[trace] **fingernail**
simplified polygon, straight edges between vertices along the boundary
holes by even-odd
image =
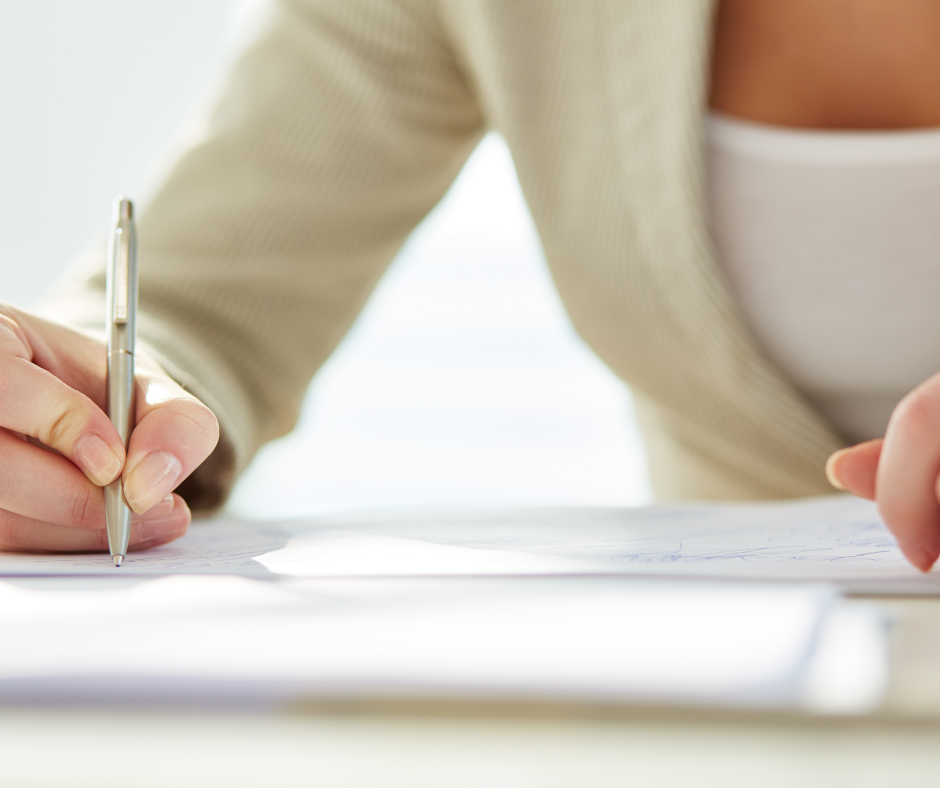
[[[834,452],[828,459],[825,466],[825,472],[827,479],[832,486],[841,491],[848,491],[840,482],[835,475],[834,468],[837,461],[848,449],[844,449]]]
[[[172,510],[161,517],[140,521],[137,542],[145,542],[151,540],[164,538],[168,535],[185,531],[188,527],[191,517],[188,507],[181,500]]]
[[[73,448],[74,454],[88,478],[97,485],[103,486],[113,481],[121,469],[122,459],[115,454],[107,443],[99,435],[88,433],[78,439]]]
[[[124,493],[129,505],[137,514],[143,514],[172,491],[182,471],[182,465],[175,456],[167,452],[155,452],[148,455],[135,466],[124,482]]]
[[[174,510],[174,498],[171,492],[157,503],[141,515],[134,513],[134,518],[138,520],[155,520],[164,517]]]

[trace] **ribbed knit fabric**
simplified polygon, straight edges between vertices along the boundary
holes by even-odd
[[[343,336],[411,230],[440,199],[487,127],[501,132],[508,142],[557,287],[577,330],[611,368],[635,389],[650,455],[654,491],[659,498],[770,498],[827,492],[824,461],[843,441],[761,355],[742,323],[715,264],[704,211],[702,134],[711,0],[280,0],[271,4],[262,27],[235,60],[222,90],[189,126],[179,153],[139,218],[141,336],[173,374],[217,412],[226,438],[218,456],[195,474],[192,505],[215,507],[260,444],[292,429],[308,381]],[[85,326],[101,324],[104,253],[96,246],[87,253],[42,309],[45,314]]]

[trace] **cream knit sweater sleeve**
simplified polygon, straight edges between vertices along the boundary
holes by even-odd
[[[309,380],[349,328],[387,266],[414,227],[443,195],[483,133],[483,119],[475,98],[442,33],[434,8],[422,0],[280,0],[270,4],[262,26],[234,61],[217,98],[189,125],[190,133],[149,203],[139,213],[140,337],[176,379],[206,402],[220,418],[224,438],[215,454],[181,489],[194,509],[213,509],[223,501],[232,480],[261,444],[292,429]],[[46,316],[84,326],[101,325],[104,295],[104,252],[98,245],[88,252],[40,309]]]

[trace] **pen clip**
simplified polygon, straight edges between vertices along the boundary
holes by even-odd
[[[116,236],[115,241],[117,248],[117,256],[115,268],[115,285],[114,312],[113,318],[115,323],[123,324],[127,322],[128,318],[129,284],[129,234],[119,227],[115,232]]]
[[[127,324],[129,317],[131,234],[130,222],[132,218],[133,212],[130,201],[120,196],[115,204],[116,222],[113,239],[114,251],[113,286],[113,322],[117,324]]]

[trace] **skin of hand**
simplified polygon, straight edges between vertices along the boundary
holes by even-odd
[[[910,392],[893,411],[884,438],[869,441],[835,452],[827,461],[826,472],[830,482],[837,488],[876,502],[881,516],[897,539],[899,547],[910,562],[923,572],[929,571],[940,555],[940,373]]]
[[[136,424],[126,455],[118,433],[105,413],[106,346],[101,340],[11,306],[0,304],[0,551],[87,552],[108,550],[102,487],[121,475],[127,499],[134,512],[129,549],[142,551],[171,541],[185,534],[192,516],[183,499],[171,492],[213,451],[220,433],[215,414],[176,383],[143,353],[136,354]]]

